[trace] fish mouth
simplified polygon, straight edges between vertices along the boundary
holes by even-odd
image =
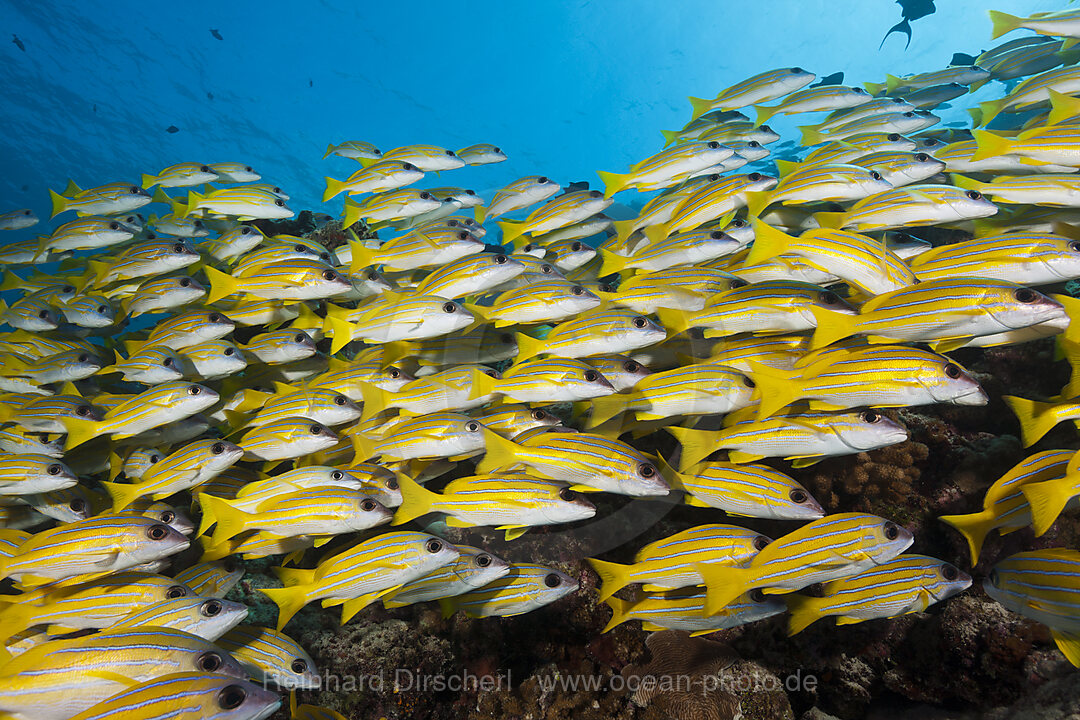
[[[983,406],[987,404],[989,399],[987,393],[980,387],[976,387],[964,393],[952,397],[950,401],[954,404],[969,406]]]

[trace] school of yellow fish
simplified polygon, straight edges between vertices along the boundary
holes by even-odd
[[[359,163],[349,178],[326,180],[325,201],[343,195],[348,243],[330,249],[311,238],[265,234],[250,221],[292,218],[288,195],[244,163],[183,162],[133,182],[52,191],[55,231],[0,247],[4,267],[0,377],[0,636],[0,716],[28,720],[191,717],[264,718],[280,706],[279,689],[313,689],[320,675],[307,651],[281,629],[310,602],[341,609],[342,624],[377,601],[389,608],[430,601],[472,617],[511,616],[545,606],[578,589],[577,580],[544,564],[508,563],[488,551],[397,526],[438,517],[448,527],[493,527],[512,540],[532,528],[585,521],[597,514],[590,493],[679,497],[706,521],[732,516],[789,520],[793,530],[775,540],[734,524],[704,523],[642,547],[630,565],[590,558],[615,626],[628,621],[702,634],[788,612],[791,634],[828,615],[843,624],[915,613],[969,588],[973,578],[946,561],[905,552],[914,536],[889,518],[823,507],[771,458],[803,465],[904,442],[908,431],[880,408],[987,403],[987,394],[948,352],[1056,337],[1075,375],[1054,401],[1008,397],[1029,446],[1063,420],[1080,421],[1079,301],[1032,288],[1080,278],[1080,123],[1079,10],[1020,18],[992,12],[995,37],[1021,28],[1033,31],[980,54],[976,64],[853,86],[812,84],[817,76],[796,66],[763,72],[701,100],[684,129],[664,132],[668,147],[621,172],[600,172],[606,190],[563,190],[547,176],[524,176],[486,201],[469,189],[414,187],[430,173],[506,160],[500,148],[483,143],[457,151],[417,144],[383,152],[365,141],[342,142],[326,152]],[[1080,454],[1060,448],[1031,455],[988,488],[982,512],[941,518],[968,538],[973,565],[990,530],[1047,529],[1080,494]],[[1080,551],[1057,548],[1018,553],[999,562],[984,584],[988,594],[1011,610],[1048,625],[1065,657],[1080,667]],[[276,628],[242,624],[249,609],[223,597],[244,575],[237,558],[280,557]],[[828,112],[803,130],[801,162],[778,160],[776,175],[739,170],[769,157],[771,116]],[[1003,98],[972,108],[973,130],[935,129],[934,107],[996,80],[1010,84]],[[902,232],[931,225],[971,230],[975,239],[934,247]],[[602,213],[627,191],[659,191],[630,219],[614,221]],[[679,449],[668,459],[634,447],[656,431],[672,435]],[[0,216],[0,228],[19,231],[38,222],[29,210]],[[203,549],[198,564],[175,571],[170,558],[193,544]],[[295,718],[341,717],[331,710],[292,704]],[[482,239],[497,226],[507,251],[493,251]],[[152,201],[164,210],[146,220],[137,211]]]

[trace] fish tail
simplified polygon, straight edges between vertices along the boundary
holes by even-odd
[[[282,566],[272,568],[272,570],[285,587],[293,587],[303,585],[312,585],[315,581],[315,569],[289,568]]]
[[[773,415],[796,400],[800,397],[800,386],[795,378],[758,363],[751,361],[751,376],[756,387],[754,392],[759,401],[756,418],[760,421]]]
[[[968,542],[970,555],[970,563],[972,567],[976,564],[986,537],[993,528],[996,520],[992,511],[984,510],[976,513],[940,516],[939,520],[951,526],[963,535]]]
[[[294,586],[296,587],[273,588],[261,588],[260,591],[272,600],[278,607],[278,617],[276,627],[278,631],[282,630],[292,617],[308,603],[308,591],[306,586]]]
[[[333,144],[328,144],[327,148],[324,154],[323,159],[328,157],[333,154],[336,148]]]
[[[902,85],[903,81],[896,76],[890,74],[886,74],[886,94],[891,94],[899,87]]]
[[[342,224],[343,228],[350,228],[361,219],[361,208],[357,203],[353,202],[347,197],[344,203],[344,212]]]
[[[1061,421],[1053,411],[1055,404],[1035,401],[1006,394],[1003,399],[1017,417],[1021,427],[1021,437],[1024,447],[1029,447],[1037,442]]]
[[[51,218],[53,218],[67,209],[68,199],[51,189],[49,190],[51,202]]]
[[[692,315],[684,311],[674,310],[666,308],[660,308],[655,312],[661,324],[670,336],[684,332],[691,327],[692,319]]]
[[[691,121],[695,120],[702,115],[711,110],[714,100],[695,97],[692,96],[688,98],[693,110]]]
[[[751,588],[747,586],[751,582],[752,574],[750,569],[707,563],[697,563],[694,567],[702,576],[706,588],[705,615],[710,616],[716,614]]]
[[[482,474],[503,468],[510,467],[518,464],[517,451],[519,446],[515,443],[490,430],[483,430],[485,442],[485,454],[477,466],[477,473]]]
[[[1002,99],[987,101],[979,103],[978,107],[969,109],[975,127],[980,127],[989,124],[1002,110],[1008,102],[1008,98],[1000,98]]]
[[[867,82],[862,85],[871,96],[876,96],[883,91],[886,87],[886,83],[877,83]]]
[[[603,248],[598,249],[602,259],[601,269],[600,269],[598,277],[604,277],[625,271],[630,258],[616,254]]]
[[[74,180],[69,178],[68,182],[62,195],[71,199],[83,190],[76,184]]]
[[[613,616],[601,631],[602,634],[607,632],[630,619],[628,614],[632,604],[631,602],[614,597],[608,597],[603,600],[613,610]]]
[[[670,225],[666,223],[661,223],[645,227],[642,231],[650,243],[657,243],[667,238],[670,233]]]
[[[816,320],[816,326],[811,341],[811,350],[816,350],[827,346],[857,333],[858,329],[859,316],[840,313],[811,305],[810,309]]]
[[[482,205],[476,205],[473,210],[474,218],[477,223],[483,224],[487,216],[487,208]]]
[[[158,178],[154,176],[147,174],[141,174],[141,185],[144,189],[148,189],[154,186],[158,182]]]
[[[201,201],[205,200],[205,196],[194,191],[189,191],[186,203],[178,203],[174,208],[174,213],[177,217],[182,218],[186,217],[192,212],[198,208]]]
[[[828,136],[819,129],[819,126],[799,126],[798,128],[802,134],[802,144],[807,147],[823,143],[828,140]]]
[[[605,197],[608,199],[625,188],[629,179],[631,178],[631,174],[624,174],[602,171],[596,171],[605,186]]]
[[[3,280],[0,284],[0,291],[8,291],[22,288],[24,281],[19,276],[9,270],[5,270],[3,273]]]
[[[1005,138],[988,131],[975,129],[971,131],[976,143],[976,149],[972,156],[972,161],[979,161],[990,157],[1009,154],[1011,146],[1011,139]]]
[[[350,268],[350,272],[355,275],[361,274],[363,270],[376,264],[375,256],[373,251],[358,240],[349,240],[349,246],[351,253]]]
[[[988,13],[992,23],[992,32],[991,39],[995,39],[1020,27],[1022,19],[1016,16],[999,11],[991,10]]]
[[[630,570],[632,566],[604,561],[593,558],[587,558],[587,561],[601,579],[601,585],[599,589],[598,601],[605,601],[616,592],[630,583]]]
[[[754,230],[754,240],[749,253],[743,263],[744,267],[760,264],[775,257],[782,255],[794,238],[780,230],[756,218],[751,222]]]
[[[200,557],[200,562],[210,562],[227,557],[232,554],[233,543],[228,541],[221,544],[215,545],[210,537],[204,535],[199,537],[198,539],[203,549],[203,553]]]
[[[498,391],[498,381],[486,373],[476,369],[471,374],[471,387],[469,399],[472,400],[497,393]]]
[[[758,127],[765,123],[781,109],[780,106],[755,106],[757,117],[753,126]]]
[[[441,499],[440,495],[428,490],[407,476],[399,474],[398,479],[399,486],[402,496],[402,504],[396,509],[391,525],[401,525],[431,512],[434,503]]]
[[[103,430],[108,430],[108,425],[103,421],[96,421],[79,418],[61,418],[60,421],[67,431],[65,446],[65,451],[79,446],[99,436]]]
[[[1072,497],[1071,482],[1066,482],[1064,478],[1022,485],[1021,490],[1029,503],[1032,520],[1031,524],[1037,538],[1048,531]]]
[[[365,168],[370,166],[374,164],[379,161],[377,159],[367,158],[357,158],[356,160]]]
[[[788,632],[789,637],[797,634],[822,617],[819,610],[820,599],[804,595],[792,594],[787,597],[787,607],[790,614]]]
[[[714,440],[715,433],[708,431],[676,426],[670,426],[665,429],[678,440],[682,449],[679,464],[679,472],[683,472],[704,460],[716,450],[720,449]]]
[[[586,429],[594,428],[625,412],[630,398],[626,395],[615,394],[607,396],[597,397],[591,400],[591,413],[585,424]]]
[[[344,625],[358,613],[370,605],[382,596],[390,594],[395,588],[390,588],[385,590],[375,591],[347,600],[342,604],[342,608],[340,624]]]
[[[325,179],[327,187],[323,195],[323,202],[326,202],[340,194],[346,183],[327,176]]]
[[[381,388],[369,383],[360,383],[360,389],[363,400],[363,405],[361,418],[361,422],[368,420],[373,416],[385,409],[392,401],[390,394]]]
[[[525,223],[512,221],[498,221],[497,224],[502,232],[502,244],[507,245],[513,245],[515,240],[523,235]]]
[[[834,229],[841,229],[845,223],[846,214],[842,212],[818,212],[813,214],[813,217],[818,223],[821,228]]]
[[[681,131],[675,130],[660,130],[665,140],[665,147],[678,142],[679,136]]]
[[[770,191],[747,191],[745,195],[748,216],[755,219],[760,216],[765,209],[772,203],[773,193]],[[757,239],[755,235],[755,246]]]
[[[131,505],[143,495],[142,488],[140,483],[121,483],[100,481],[100,484],[107,490],[113,501],[113,506],[112,508],[114,513],[120,512]]]
[[[335,354],[347,345],[352,340],[354,332],[354,324],[340,317],[332,317],[328,315],[325,319],[324,326],[324,332],[332,337],[331,353]]]
[[[204,516],[209,515],[217,524],[212,536],[212,542],[216,545],[230,539],[243,532],[246,528],[246,519],[248,514],[233,507],[228,500],[200,492],[199,499],[203,509]]]
[[[634,231],[637,218],[632,218],[625,220],[618,220],[614,221],[613,226],[616,233],[616,237],[621,246],[624,246],[627,240]]]
[[[209,294],[206,302],[212,304],[224,298],[239,292],[239,283],[234,277],[207,265],[204,269],[211,286]]]
[[[1050,89],[1049,93],[1051,105],[1051,110],[1047,119],[1048,125],[1055,125],[1060,124],[1064,121],[1080,115],[1080,98],[1076,98]]]
[[[354,452],[354,462],[363,462],[375,456],[376,452],[376,446],[373,440],[366,436],[359,434],[352,434],[351,439]]]
[[[515,364],[539,355],[545,352],[545,344],[543,340],[531,337],[522,333],[515,333],[515,337],[518,347],[518,353],[514,361]]]
[[[1074,667],[1080,667],[1080,634],[1065,631],[1056,629],[1051,629],[1052,636],[1058,648],[1065,656]]]

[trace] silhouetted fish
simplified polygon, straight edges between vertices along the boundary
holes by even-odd
[[[219,41],[223,40],[223,38],[218,29],[210,29],[210,32],[214,38],[218,39]]]
[[[844,79],[844,73],[841,71],[825,76],[818,82],[811,86],[812,87],[831,85],[838,85],[843,83]]]
[[[968,54],[960,53],[954,53],[949,64],[952,66],[970,66],[976,64],[976,57]]]
[[[17,35],[13,34],[13,42],[18,48],[24,52],[26,52],[25,44],[19,39]]]
[[[912,32],[909,22],[932,14],[937,11],[933,0],[895,0],[902,7],[902,20],[887,31],[879,47],[879,51],[887,38],[894,32],[904,33],[907,37],[906,49],[910,44]]]
[[[179,132],[179,128],[173,125],[170,125],[166,130],[167,133],[174,134],[178,132]]]

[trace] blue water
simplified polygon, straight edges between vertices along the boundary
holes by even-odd
[[[844,70],[848,84],[883,80],[885,75],[942,69],[954,52],[975,53],[992,45],[985,1],[937,0],[937,13],[914,22],[910,49],[896,33],[878,50],[883,34],[901,18],[900,6],[886,0],[736,2],[729,0],[534,2],[248,2],[68,2],[0,1],[0,212],[25,206],[48,218],[48,187],[62,188],[70,176],[83,186],[137,178],[177,162],[244,160],[293,195],[289,206],[339,213],[341,200],[320,206],[324,175],[345,176],[357,168],[353,160],[321,157],[329,141],[368,140],[385,149],[409,143],[432,143],[455,149],[479,142],[497,143],[511,158],[503,164],[459,170],[429,182],[492,190],[525,174],[545,173],[560,181],[595,180],[595,169],[619,169],[660,149],[662,128],[682,127],[690,115],[686,95],[711,96],[746,76],[775,67],[798,65],[822,75]],[[1019,14],[1061,8],[1061,1],[995,0],[993,8]],[[772,125],[788,140],[795,123],[780,120]],[[967,116],[945,110],[942,124]],[[25,53],[10,40],[13,33],[24,43]]]

